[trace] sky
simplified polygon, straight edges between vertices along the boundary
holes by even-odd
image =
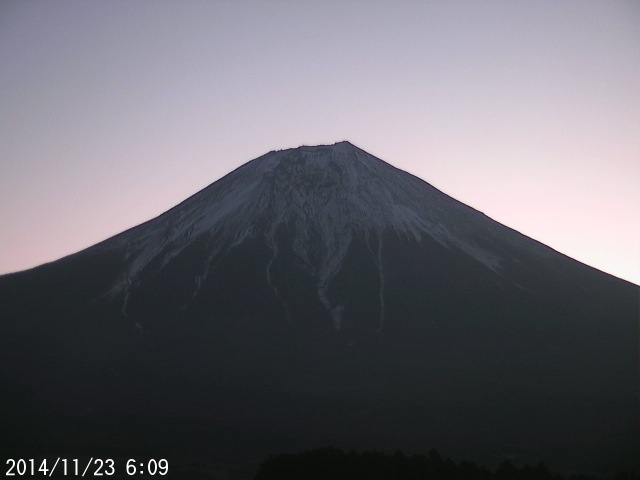
[[[1,0],[0,5],[0,273],[18,271],[71,254],[158,215],[240,165],[271,150],[345,140],[414,175],[498,221],[598,269],[640,285],[640,2],[633,0],[506,0],[502,1],[452,0],[329,0],[201,1],[134,0]]]

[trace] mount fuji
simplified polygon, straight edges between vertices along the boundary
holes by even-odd
[[[507,459],[525,464],[543,460],[553,469],[598,472],[637,468],[638,460],[638,287],[573,260],[501,224],[347,142],[270,152],[250,161],[158,217],[75,254],[37,268],[0,277],[0,432],[0,448],[17,455],[72,454],[211,456],[224,461],[255,462],[269,454],[327,445],[420,451],[435,447],[447,454],[492,463]]]

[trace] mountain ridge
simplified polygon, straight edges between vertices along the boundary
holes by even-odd
[[[439,194],[464,208],[488,218],[493,222],[554,252],[574,261],[631,284],[636,285],[634,282],[621,278],[580,261],[545,244],[533,238],[494,219],[485,213],[470,206],[458,200],[415,175],[403,171],[392,165],[387,163],[357,147],[347,140],[343,140],[333,144],[307,145],[271,151],[239,166],[174,206],[148,220],[101,240],[95,244],[57,259],[19,271],[5,273],[0,276],[11,275],[34,269],[92,249],[103,247],[105,243],[113,241],[120,237],[131,235],[132,231],[138,230],[143,227],[158,221],[172,212],[180,209],[208,191],[218,183],[226,181],[235,174],[247,168],[255,163],[259,163],[267,157],[301,151],[311,151],[319,149],[325,150],[348,151],[356,151],[368,156],[398,172],[410,176]]]

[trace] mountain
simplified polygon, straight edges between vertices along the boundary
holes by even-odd
[[[183,456],[196,455],[251,464],[272,453],[324,446],[425,451],[434,447],[450,455],[482,461],[546,462],[554,470],[605,472],[635,468],[638,462],[638,287],[571,259],[495,221],[349,143],[274,151],[249,162],[160,216],[69,257],[30,270],[0,277],[0,411],[0,449],[22,455],[54,454]]]

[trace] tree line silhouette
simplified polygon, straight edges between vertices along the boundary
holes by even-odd
[[[433,448],[428,455],[414,455],[408,456],[399,451],[394,454],[387,454],[375,451],[358,452],[352,451],[346,452],[333,446],[294,454],[281,454],[269,457],[260,466],[254,480],[594,480],[599,477],[584,475],[572,475],[568,477],[558,474],[552,474],[542,462],[533,467],[528,465],[518,468],[506,460],[494,471],[467,461],[457,463],[450,459],[445,459]],[[623,472],[615,475],[614,480],[640,480],[640,476],[636,473]]]

